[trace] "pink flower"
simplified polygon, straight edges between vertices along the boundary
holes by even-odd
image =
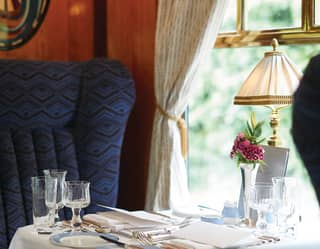
[[[263,161],[264,157],[264,152],[263,148],[259,144],[265,139],[261,139],[260,136],[262,132],[261,128],[264,122],[264,121],[257,122],[254,113],[251,113],[251,118],[246,124],[246,128],[243,132],[239,132],[236,137],[229,156],[233,159],[235,158],[239,163],[259,163]]]
[[[252,163],[256,162],[261,161],[264,159],[264,150],[261,146],[256,144],[252,144],[251,141],[246,138],[243,134],[244,133],[239,133],[234,142],[234,144],[230,153],[230,156],[232,159],[237,156],[238,158],[243,159],[247,162],[252,162]]]
[[[240,132],[237,137],[241,138],[245,138],[245,137],[244,133]]]

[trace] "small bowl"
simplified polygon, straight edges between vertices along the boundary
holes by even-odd
[[[201,221],[215,224],[223,224],[223,220],[221,216],[217,215],[204,215],[206,216],[201,216]]]

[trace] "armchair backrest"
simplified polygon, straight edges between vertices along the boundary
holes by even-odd
[[[105,59],[96,59],[86,62],[48,62],[34,61],[0,60],[0,248],[6,248],[9,242],[17,228],[32,223],[31,176],[41,175],[44,168],[59,168],[68,170],[67,180],[76,179],[89,180],[91,184],[91,204],[85,212],[94,212],[100,210],[94,203],[99,203],[110,206],[115,206],[117,201],[119,172],[121,148],[128,117],[135,101],[135,92],[134,83],[129,73],[119,62]]]

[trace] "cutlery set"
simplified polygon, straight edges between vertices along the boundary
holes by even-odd
[[[100,228],[96,225],[94,225],[95,231],[101,233],[101,238],[108,241],[116,244],[122,247],[130,249],[165,249],[197,249],[190,245],[175,241],[170,228],[158,227],[154,227],[147,229],[149,230],[138,228],[124,229],[127,233],[123,231],[112,232],[112,234],[109,234],[110,231],[106,231],[105,228]],[[254,242],[251,242],[245,245],[226,248],[227,249],[237,249],[244,248],[248,246],[256,246],[268,243],[275,243],[280,241],[279,237],[268,235],[262,235],[257,237],[258,240]],[[120,235],[124,235],[129,237],[133,239],[139,243],[138,245],[130,245],[120,241],[118,236],[116,236],[117,232]],[[93,226],[88,225],[92,229]],[[177,229],[176,227],[173,229]]]
[[[100,238],[124,248],[131,249],[194,249],[198,248],[189,243],[185,242],[177,237],[173,236],[173,233],[184,227],[189,225],[195,221],[194,219],[188,217],[178,222],[176,220],[169,225],[139,226],[134,226],[116,230],[100,225],[95,222],[91,223],[89,220],[84,220],[81,227],[81,232],[96,233]],[[236,246],[225,248],[226,249],[234,249],[245,248],[249,246],[256,246],[268,243],[275,243],[281,240],[278,237],[267,235],[256,236],[257,240],[248,243],[240,247]],[[71,225],[70,222],[62,222],[60,226],[70,230]]]

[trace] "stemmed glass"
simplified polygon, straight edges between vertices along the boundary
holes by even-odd
[[[45,176],[45,203],[49,210],[49,226],[52,227],[54,226],[54,219],[56,207],[56,203],[57,185],[57,178],[52,176]]]
[[[283,233],[282,232],[286,233],[288,230],[288,219],[293,216],[296,210],[296,204],[295,206],[296,198],[296,179],[292,177],[272,177],[273,187],[273,191],[275,202],[276,225],[279,233]]]
[[[263,234],[267,233],[268,232],[270,227],[267,225],[269,225],[267,219],[268,215],[273,213],[273,186],[270,184],[257,184],[250,190],[249,199],[249,206],[253,209],[257,210],[258,218],[257,217],[256,228],[258,233]]]
[[[90,193],[89,189],[90,183],[87,181],[65,181],[64,185],[63,200],[64,205],[72,209],[72,214],[71,225],[73,226],[74,230],[77,230],[81,225],[82,221],[80,215],[81,208],[83,208],[87,207],[90,203]]]
[[[63,192],[65,179],[67,172],[66,170],[58,169],[44,169],[43,172],[45,176],[49,176],[57,178],[57,191],[56,200],[55,217],[55,221],[59,221],[59,210],[63,208],[64,206],[62,199],[62,194]]]

